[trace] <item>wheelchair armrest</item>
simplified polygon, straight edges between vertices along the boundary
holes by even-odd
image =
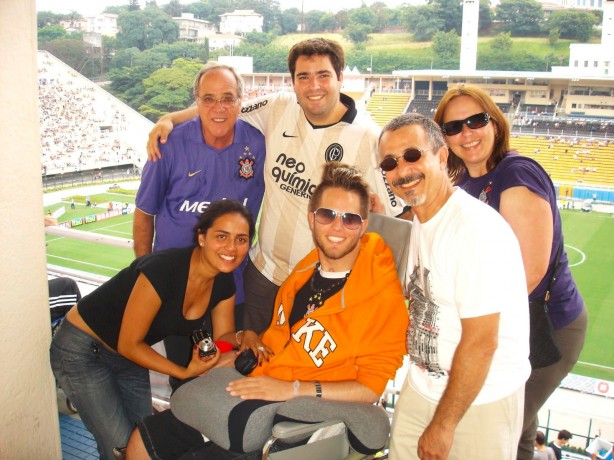
[[[354,450],[367,454],[379,450],[387,444],[390,431],[390,421],[386,412],[382,407],[366,403],[347,402],[326,400],[314,397],[297,397],[282,403],[277,410],[277,416],[293,423],[326,423],[330,421],[344,423],[349,431],[350,444]]]
[[[285,421],[279,422],[273,426],[272,435],[276,438],[282,440],[290,440],[290,442],[295,442],[304,439],[309,436],[310,436],[316,431],[321,428],[337,424],[340,420],[327,420],[322,422],[316,423],[293,422]]]

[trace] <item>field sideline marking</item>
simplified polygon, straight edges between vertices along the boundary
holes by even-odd
[[[577,263],[573,264],[569,264],[569,267],[574,267],[582,264],[586,260],[586,256],[584,252],[577,248],[573,246],[566,244],[564,246],[572,249],[580,253],[581,255],[581,260]]]
[[[117,272],[121,270],[114,267],[110,267],[97,264],[95,264],[74,259],[67,258],[50,254],[46,256],[63,260],[82,264],[87,265],[94,266],[100,268],[111,270]]]
[[[579,361],[577,361],[577,364],[580,364],[585,365],[590,367],[594,367],[609,370],[614,370],[614,367],[605,366],[596,364]]]

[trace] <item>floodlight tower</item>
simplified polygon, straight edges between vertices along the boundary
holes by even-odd
[[[614,50],[614,0],[606,0],[603,4],[603,12],[602,31],[601,44],[604,50]]]
[[[476,70],[477,56],[477,45],[479,18],[479,0],[463,0],[462,30],[461,35],[460,71],[472,72]]]

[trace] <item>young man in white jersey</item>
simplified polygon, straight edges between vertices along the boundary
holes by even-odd
[[[239,117],[251,124],[264,134],[266,143],[265,180],[265,195],[261,212],[257,243],[251,250],[245,273],[245,327],[261,333],[268,325],[277,288],[290,273],[298,261],[313,248],[311,233],[305,217],[309,200],[320,179],[321,166],[328,161],[340,161],[356,166],[364,175],[371,188],[380,199],[387,214],[394,215],[401,213],[403,205],[390,190],[381,171],[377,169],[377,139],[380,129],[363,114],[358,113],[354,101],[349,97],[340,93],[343,81],[344,52],[338,43],[320,37],[296,43],[289,52],[288,64],[293,83],[294,92],[276,93],[246,102]],[[169,114],[161,118],[151,132],[147,148],[150,160],[159,157],[158,139],[164,144],[173,126],[192,117],[195,109],[190,108],[183,111]]]
[[[410,313],[410,325],[407,336],[410,364],[393,419],[390,458],[394,460],[462,460],[515,459],[523,421],[524,385],[531,371],[529,360],[529,318],[525,276],[519,245],[510,227],[498,213],[460,189],[452,186],[447,173],[448,150],[439,126],[429,118],[415,114],[404,114],[389,122],[383,129],[380,139],[380,163],[394,192],[410,206],[415,214],[411,231],[407,273]],[[485,449],[484,440],[490,440]]]

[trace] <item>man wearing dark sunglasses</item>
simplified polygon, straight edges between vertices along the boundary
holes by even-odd
[[[413,208],[415,215],[411,232],[407,272],[410,313],[410,328],[407,335],[410,364],[406,381],[395,409],[392,431],[390,459],[394,460],[469,459],[475,460],[514,459],[522,426],[524,384],[530,372],[528,357],[528,306],[522,261],[518,243],[512,231],[499,214],[462,190],[452,186],[447,169],[448,150],[439,126],[429,118],[415,114],[404,114],[385,125],[380,138],[380,163],[394,192]],[[484,450],[483,439],[495,440]],[[474,121],[462,120],[459,124],[469,126]]]
[[[128,458],[137,459],[152,457],[168,460],[180,457],[190,450],[191,458],[220,458],[206,455],[209,446],[205,445],[203,435],[215,441],[220,429],[225,437],[234,428],[232,451],[259,449],[270,434],[260,428],[272,422],[277,402],[300,396],[311,396],[329,400],[374,403],[401,364],[406,351],[404,341],[408,317],[392,251],[377,233],[365,233],[369,210],[368,186],[357,168],[334,162],[326,164],[320,183],[311,198],[307,217],[315,246],[298,264],[279,290],[274,303],[274,316],[261,340],[274,352],[245,378],[238,373],[231,375],[223,398],[212,398],[204,389],[219,369],[213,369],[210,375],[184,384],[173,396],[170,410],[145,418],[131,438],[128,448]],[[231,366],[236,354],[227,352],[219,361]],[[250,418],[257,408],[260,412],[251,421],[258,429],[250,429]],[[260,433],[260,438],[251,440],[253,430]]]

